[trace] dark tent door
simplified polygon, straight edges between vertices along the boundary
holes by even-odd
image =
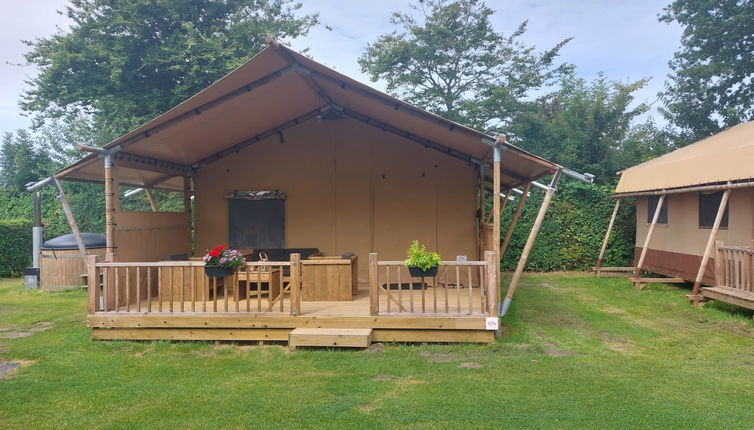
[[[238,199],[229,199],[229,246],[233,248],[285,248],[285,199],[264,199],[260,200]]]

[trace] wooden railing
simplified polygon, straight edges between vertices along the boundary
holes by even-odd
[[[211,278],[206,276],[203,261],[119,262],[97,262],[97,256],[89,256],[88,269],[89,313],[102,312],[172,312],[256,312],[301,314],[300,290],[301,286],[301,267],[298,254],[293,254],[290,261],[274,262],[247,262],[232,275],[224,278]]]
[[[484,261],[443,261],[436,276],[429,278],[411,277],[403,261],[379,261],[376,253],[370,254],[369,265],[370,295],[370,315],[401,314],[434,314],[479,315],[496,316],[499,290],[497,278],[498,271],[493,252],[487,250]]]
[[[750,247],[732,246],[725,246],[722,241],[718,241],[715,263],[715,282],[717,287],[725,287],[750,292],[754,292],[754,248]]]

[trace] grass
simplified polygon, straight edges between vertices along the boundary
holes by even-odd
[[[19,280],[0,280],[0,359],[24,361],[28,364],[0,381],[0,428],[397,428],[594,428],[617,427],[750,428],[754,418],[754,330],[751,313],[715,302],[700,310],[685,304],[683,289],[668,285],[650,285],[641,292],[634,291],[626,279],[599,279],[569,274],[525,276],[508,316],[504,320],[505,336],[493,345],[386,345],[382,352],[339,350],[301,350],[291,354],[283,347],[195,343],[91,341],[85,323],[85,296],[82,292],[50,293],[24,290]]]

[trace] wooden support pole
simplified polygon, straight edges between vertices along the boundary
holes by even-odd
[[[190,214],[191,210],[191,178],[188,176],[183,176],[183,197],[184,211]]]
[[[193,236],[193,228],[192,205],[191,198],[193,190],[192,189],[192,185],[193,181],[191,176],[187,175],[183,177],[183,196],[184,212],[186,212],[188,216],[188,227],[189,243],[192,244],[194,243]],[[189,254],[194,255],[193,244],[191,249],[189,250]]]
[[[144,188],[144,190],[147,200],[150,205],[152,212],[156,212],[158,211],[158,207],[154,198],[151,188]]]
[[[724,242],[719,240],[715,242],[715,261],[714,265],[715,269],[715,287],[719,287],[723,286],[723,270],[723,255],[720,249],[724,244]]]
[[[370,316],[376,316],[379,312],[379,293],[378,270],[378,253],[369,253],[369,277],[370,299]],[[414,293],[412,289],[410,293]]]
[[[531,181],[524,186],[522,195],[520,196],[519,201],[508,228],[499,252],[501,263],[504,256],[512,236],[514,230],[519,219],[526,201],[529,192],[531,187]]]
[[[88,264],[86,247],[81,237],[80,231],[72,211],[69,203],[63,190],[62,184],[60,182],[57,178],[53,177],[53,181],[54,185],[57,190],[57,196],[61,203],[66,217],[80,253],[80,255],[85,265]]]
[[[640,257],[635,270],[634,278],[637,279],[641,278],[641,272],[647,252],[651,239],[654,230],[660,215],[661,210],[664,203],[665,198],[665,194],[661,194],[658,200],[657,206],[647,233],[643,247],[641,252]]]
[[[516,269],[510,283],[501,311],[501,316],[505,315],[515,292],[523,272],[528,258],[550,204],[557,185],[561,175],[561,170],[558,170],[555,174],[546,193],[543,201],[520,258]]]
[[[290,302],[291,300],[290,309],[290,316],[296,316],[301,315],[301,296],[300,292],[301,284],[301,272],[300,253],[294,253],[290,255]],[[281,304],[282,302],[282,296],[281,298]]]
[[[621,200],[620,198],[616,200],[613,212],[606,231],[595,267],[596,273],[599,278],[600,275],[601,266],[603,259],[608,243],[617,215],[620,206]]]
[[[495,251],[486,250],[484,255],[486,266],[485,265],[486,271],[485,277],[486,277],[488,296],[487,305],[487,311],[490,317],[498,316],[498,306],[500,293],[499,270],[499,264],[496,258]]]
[[[100,280],[98,271],[96,265],[98,259],[98,255],[91,255],[87,257],[87,283],[88,305],[88,314],[91,315],[97,311],[99,307],[99,298],[100,294],[99,287]]]
[[[106,261],[114,261],[116,249],[115,238],[115,228],[116,224],[115,215],[119,205],[119,195],[118,197],[119,188],[116,176],[114,173],[114,168],[111,154],[105,154],[104,158],[105,190],[105,202],[106,218],[105,222],[106,232]]]
[[[478,187],[479,203],[478,220],[476,224],[477,250],[477,254],[480,259],[482,258],[485,251],[482,246],[483,241],[482,236],[484,231],[483,224],[486,219],[486,193],[484,175],[484,163],[479,165],[479,180]]]
[[[500,146],[496,146],[494,149],[493,174],[493,244],[493,250],[496,254],[496,261],[499,261],[500,235],[500,222],[501,212],[500,191],[501,171],[500,173],[502,150]],[[497,140],[500,143],[504,142],[506,138],[502,137]]]
[[[486,192],[484,174],[484,162],[479,167],[479,186],[480,208],[480,212],[479,223],[483,222],[486,218]]]
[[[730,189],[726,189],[723,194],[721,200],[712,229],[709,236],[702,259],[692,290],[691,295],[692,297],[698,295],[710,256],[715,248],[715,242],[720,225],[729,199]],[[699,300],[694,299],[694,303]]]

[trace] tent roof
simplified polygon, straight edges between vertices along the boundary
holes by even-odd
[[[720,133],[623,171],[615,192],[617,194],[647,194],[660,190],[669,190],[731,182],[740,182],[754,179],[754,121],[732,127]]]
[[[183,175],[190,169],[201,166],[295,125],[325,114],[329,111],[391,132],[406,140],[427,146],[468,161],[491,163],[494,138],[415,107],[358,82],[285,47],[274,42],[247,62],[197,94],[133,131],[107,144],[106,148],[121,147],[116,156],[120,184],[178,190],[183,188]],[[554,173],[560,166],[505,143],[501,164],[502,187],[510,187]],[[104,176],[103,164],[94,153],[56,173],[56,177],[64,180],[101,182]]]

